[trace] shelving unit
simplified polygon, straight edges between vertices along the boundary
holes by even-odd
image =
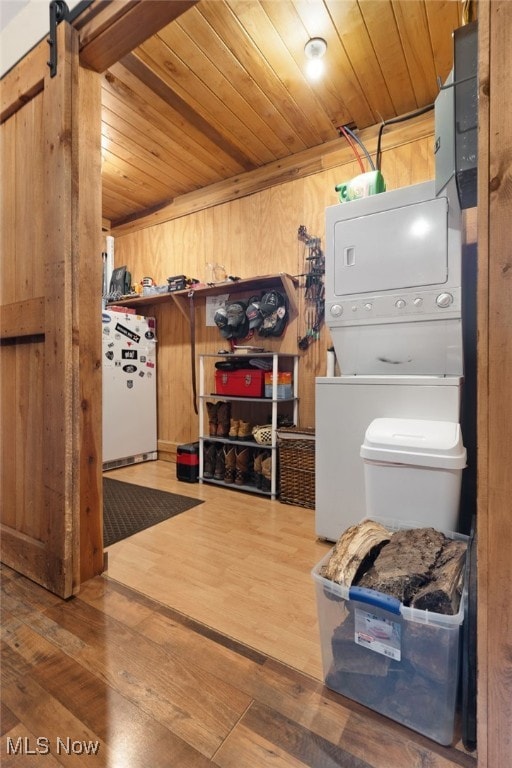
[[[192,289],[194,300],[227,293],[233,295],[247,292],[247,294],[275,289],[281,290],[286,294],[290,318],[296,317],[297,311],[296,291],[298,284],[298,279],[285,273],[255,277],[206,285],[202,284],[192,288],[180,291],[149,294],[144,296],[129,297],[110,302],[112,304],[137,308],[169,303],[174,303],[188,320],[189,316],[189,296]]]
[[[213,359],[240,359],[242,355],[230,354],[199,354],[199,400],[201,406],[199,410],[199,481],[219,485],[229,489],[247,491],[270,496],[274,500],[277,495],[277,430],[279,410],[284,406],[292,410],[293,423],[297,424],[298,412],[298,354],[275,353],[270,352],[251,354],[250,358],[272,358],[272,397],[245,397],[224,395],[205,392],[205,359],[210,359],[213,365]],[[271,452],[272,460],[271,486],[270,491],[265,491],[249,484],[243,485],[227,484],[219,480],[203,477],[205,443],[231,444],[237,446],[245,446],[255,449],[267,449]],[[205,433],[205,410],[207,401],[240,402],[261,408],[262,414],[264,405],[271,406],[271,412],[272,440],[271,445],[260,445],[253,440],[234,440],[209,435]],[[292,365],[293,387],[293,394],[291,398],[278,398],[278,373],[282,371],[279,363],[286,360],[289,368],[291,360]],[[242,358],[246,359],[250,356],[244,354]]]

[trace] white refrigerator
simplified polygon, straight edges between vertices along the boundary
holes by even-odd
[[[154,318],[149,318],[121,311],[103,310],[102,318],[103,466],[105,470],[157,458],[156,362],[156,331]]]

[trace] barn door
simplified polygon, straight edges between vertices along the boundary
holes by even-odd
[[[2,174],[0,265],[1,327],[0,370],[1,468],[1,561],[65,598],[77,591],[80,581],[80,520],[88,514],[96,520],[88,550],[101,556],[101,476],[97,457],[101,455],[101,444],[94,445],[101,423],[101,370],[95,381],[86,371],[100,366],[92,358],[100,346],[93,325],[99,326],[100,281],[91,273],[91,282],[97,290],[98,314],[90,304],[80,313],[85,297],[78,292],[84,277],[84,201],[79,195],[81,169],[84,165],[78,131],[80,127],[78,88],[80,81],[77,32],[64,22],[57,29],[57,74],[50,78],[47,40],[43,41],[2,79],[1,142]],[[88,245],[88,257],[100,259],[93,231]],[[88,405],[97,397],[97,414],[91,418]],[[96,562],[89,575],[101,570]],[[89,479],[81,470],[89,464]],[[100,200],[99,184],[93,192]],[[84,343],[92,351],[89,359]]]

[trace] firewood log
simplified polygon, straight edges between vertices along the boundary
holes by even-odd
[[[448,540],[445,544],[435,565],[431,581],[417,591],[411,603],[414,608],[432,611],[443,614],[455,614],[459,609],[462,588],[463,572],[467,548],[466,542],[457,540]]]
[[[409,605],[410,601],[418,588],[427,582],[445,541],[444,535],[431,527],[396,531],[387,545],[382,548],[373,565],[358,581],[358,585],[391,595],[398,599],[405,605]]]
[[[369,566],[381,549],[391,538],[391,533],[379,523],[369,520],[364,520],[360,523],[350,527],[343,533],[336,544],[328,561],[321,574],[325,578],[348,587],[352,584],[354,577],[362,565]]]

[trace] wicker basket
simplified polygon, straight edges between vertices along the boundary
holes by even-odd
[[[278,440],[280,487],[279,501],[311,509],[315,509],[315,432],[313,428],[280,428],[277,434]]]

